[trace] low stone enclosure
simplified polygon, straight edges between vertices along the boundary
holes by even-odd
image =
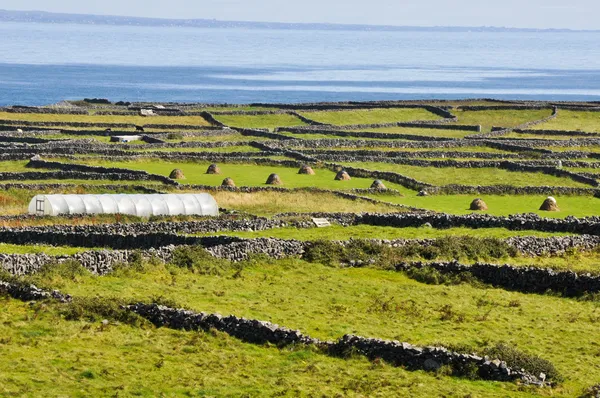
[[[543,386],[551,384],[545,382],[545,375],[536,376],[521,369],[511,368],[506,362],[476,355],[456,353],[442,347],[422,347],[400,342],[346,335],[334,342],[321,340],[304,335],[299,331],[286,328],[269,322],[242,318],[232,315],[224,317],[219,314],[196,313],[183,309],[176,309],[156,304],[135,303],[124,308],[145,318],[156,326],[184,330],[218,330],[246,342],[257,344],[271,344],[281,347],[295,345],[314,346],[323,353],[343,358],[350,352],[363,355],[372,360],[381,359],[395,366],[401,366],[411,370],[437,371],[443,366],[450,366],[455,374],[467,374],[475,369],[478,376],[485,380],[508,382],[518,381],[527,385]],[[32,285],[0,281],[0,292],[22,301],[53,300],[63,303],[72,302],[72,297],[57,290],[47,291]]]
[[[595,258],[600,247],[600,217],[543,218],[533,214],[494,216],[480,213],[486,206],[473,202],[475,214],[463,215],[440,213],[418,208],[436,209],[442,195],[462,194],[460,212],[466,211],[473,199],[479,198],[491,205],[490,210],[505,213],[484,195],[533,195],[531,211],[536,211],[546,196],[556,196],[565,213],[572,202],[593,204],[600,193],[599,131],[585,118],[600,114],[600,103],[550,103],[484,100],[486,105],[456,101],[391,101],[305,104],[253,104],[258,110],[214,104],[165,104],[162,108],[148,103],[90,104],[89,108],[1,108],[11,114],[0,121],[0,160],[26,169],[0,171],[0,188],[20,190],[119,192],[126,186],[129,192],[161,193],[207,191],[226,197],[256,193],[260,196],[326,194],[352,201],[350,210],[367,203],[378,211],[403,211],[399,213],[290,213],[261,216],[226,210],[220,218],[189,221],[98,221],[86,216],[62,217],[60,223],[20,215],[0,217],[7,227],[0,227],[0,243],[28,246],[32,243],[72,248],[72,255],[24,254],[0,254],[0,268],[16,277],[0,283],[0,292],[25,301],[54,299],[69,305],[70,295],[13,282],[60,263],[75,262],[99,277],[141,260],[170,263],[178,251],[191,246],[242,268],[265,256],[275,259],[305,258],[322,243],[312,218],[325,218],[336,227],[355,227],[361,237],[369,227],[409,228],[416,238],[328,241],[327,245],[349,252],[363,244],[385,252],[406,253],[411,247],[430,248],[433,253],[445,241],[444,228],[470,228],[469,237],[488,227],[519,231],[496,241],[512,254],[496,263],[476,261],[411,261],[401,258],[375,272],[398,272],[421,283],[433,283],[426,276],[472,284],[475,289],[497,288],[530,295],[532,301],[550,299],[543,294],[587,300],[600,293],[600,275],[562,270],[573,266],[563,264],[566,258]],[[512,364],[473,354],[463,354],[441,347],[422,347],[400,342],[346,335],[335,341],[322,341],[268,322],[171,308],[152,303],[132,303],[126,308],[160,327],[184,330],[219,330],[250,343],[312,346],[321,353],[342,357],[350,352],[412,370],[443,372],[446,367],[474,372],[483,380],[510,381],[545,387],[544,375],[529,374]],[[440,174],[487,168],[518,173],[538,173],[546,181],[562,181],[551,186],[519,186],[529,182],[484,185],[485,180],[456,184],[449,179],[440,186],[411,171],[405,175],[360,165],[368,162],[436,169]],[[420,120],[357,124],[358,116],[346,123],[337,113],[341,125],[322,124],[318,111],[337,112],[405,107],[408,114],[431,115]],[[150,109],[157,115],[172,120],[156,124],[150,115],[142,126],[134,123],[87,123],[85,116],[137,116],[142,109]],[[117,162],[160,162],[169,166],[166,173],[125,168],[89,166],[98,159]],[[237,164],[274,167],[254,183],[228,171]],[[201,174],[220,174],[217,185],[185,184],[199,175],[185,164],[201,163]],[[145,142],[134,144],[107,144],[110,135],[141,134]],[[506,111],[507,119],[493,118],[467,121],[466,112]],[[530,115],[545,115],[540,120],[510,119],[510,112],[530,111]],[[340,267],[371,267],[375,260],[344,260]],[[53,122],[42,115],[77,115],[77,122]],[[315,187],[289,188],[297,179],[320,181]],[[282,185],[266,185],[269,173],[279,174]],[[334,182],[334,173],[344,170],[351,182]],[[261,128],[241,127],[245,123],[222,123],[247,118]],[[582,128],[568,118],[571,111],[587,113],[576,120]],[[30,112],[40,115],[31,121],[17,120]],[[237,237],[242,236],[290,236],[295,239]],[[531,230],[557,235],[545,237],[529,236]],[[180,116],[197,117],[196,125],[187,124]],[[75,183],[61,184],[60,180],[89,180],[88,184]],[[233,185],[217,186],[231,175]],[[372,228],[380,237],[386,236],[384,228]],[[299,125],[277,126],[278,119],[292,125],[296,119]],[[434,235],[414,230],[435,228]],[[289,234],[295,228],[306,241]],[[417,197],[419,191],[426,191],[430,198]],[[338,188],[346,184],[364,189]],[[336,231],[323,232],[323,236],[334,236]],[[566,200],[561,195],[582,196]],[[594,269],[583,264],[574,269]],[[595,214],[587,209],[576,214]],[[433,287],[414,283],[420,289]],[[424,236],[440,236],[444,238],[417,238]]]

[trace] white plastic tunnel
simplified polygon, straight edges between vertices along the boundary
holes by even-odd
[[[214,198],[210,194],[203,193],[199,194],[85,194],[81,195],[71,194],[36,195],[31,201],[28,208],[29,214],[53,216],[75,214],[124,214],[142,217],[165,215],[189,215],[218,216],[218,206]]]

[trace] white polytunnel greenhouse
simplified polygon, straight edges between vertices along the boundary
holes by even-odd
[[[203,193],[199,194],[72,194],[62,194],[36,195],[31,201],[28,208],[29,214],[44,216],[51,216],[75,214],[123,214],[144,217],[164,215],[189,215],[218,216],[218,206],[214,198],[210,194]]]

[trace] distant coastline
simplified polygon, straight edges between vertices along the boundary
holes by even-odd
[[[222,28],[267,29],[300,30],[364,31],[391,31],[446,32],[558,32],[562,33],[569,32],[600,32],[599,30],[547,29],[496,27],[481,26],[479,27],[439,26],[428,27],[412,26],[368,25],[321,23],[291,23],[271,22],[223,21],[212,19],[170,19],[84,14],[53,13],[41,11],[16,11],[0,9],[0,22],[33,23],[68,24],[131,26],[162,27]]]

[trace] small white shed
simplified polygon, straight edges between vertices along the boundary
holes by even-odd
[[[210,194],[203,193],[199,194],[84,194],[80,195],[74,194],[68,194],[36,195],[31,201],[28,208],[29,214],[44,216],[53,216],[75,214],[124,214],[142,217],[165,215],[187,215],[218,216],[218,206],[214,198]]]

